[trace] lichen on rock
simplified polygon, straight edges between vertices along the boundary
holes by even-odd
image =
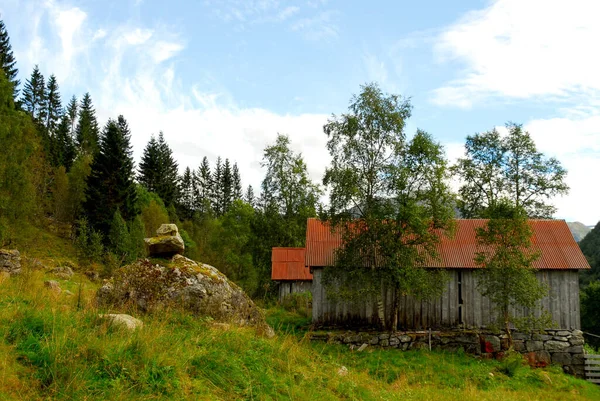
[[[244,292],[244,291],[213,266],[196,262],[181,255],[175,255],[169,260],[155,260],[141,259],[120,269],[112,280],[104,284],[97,292],[97,300],[100,306],[124,307],[132,306],[141,311],[147,311],[167,307],[178,307],[195,315],[211,317],[218,322],[231,323],[241,326],[254,326],[263,336],[272,337],[273,331],[266,323],[262,312]]]

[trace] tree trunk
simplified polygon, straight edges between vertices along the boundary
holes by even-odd
[[[392,324],[391,328],[392,332],[397,330],[398,322],[399,302],[398,297],[398,293],[397,289],[394,288],[393,293],[393,302],[391,322]]]
[[[505,330],[508,337],[508,348],[512,350],[513,344],[513,342],[510,327],[510,322],[508,310],[504,310],[503,313],[504,320],[505,326]]]

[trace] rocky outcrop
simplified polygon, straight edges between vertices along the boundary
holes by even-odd
[[[231,323],[242,326],[255,326],[265,336],[273,336],[273,331],[265,322],[263,313],[244,292],[243,290],[215,268],[209,265],[199,263],[176,254],[172,259],[159,264],[153,263],[146,259],[142,259],[120,269],[112,280],[104,284],[97,292],[97,302],[102,306],[122,307],[130,305],[142,311],[168,307],[181,308],[198,316],[208,316],[219,322]]]
[[[71,278],[74,274],[73,269],[72,271],[71,267],[64,265],[66,266],[59,266],[49,271],[49,273],[50,273],[61,279],[67,280]]]
[[[171,256],[177,254],[183,254],[185,249],[184,241],[179,233],[176,224],[162,224],[157,231],[157,235],[154,237],[144,239],[148,252],[149,256]]]
[[[402,350],[419,349],[440,349],[450,351],[460,350],[486,358],[501,358],[508,349],[507,335],[490,332],[483,332],[456,330],[448,331],[422,331],[385,333],[377,332],[314,332],[310,335],[313,341],[325,341],[331,343],[346,344],[353,349],[366,345],[384,348],[394,348]],[[513,341],[513,350],[522,353],[525,359],[532,366],[543,367],[552,363],[560,365],[565,372],[581,377],[584,373],[583,344],[583,332],[579,330],[547,330],[542,333],[512,333]]]
[[[21,259],[20,254],[18,250],[12,250],[0,249],[0,271],[3,271],[13,275],[19,274],[21,271]]]

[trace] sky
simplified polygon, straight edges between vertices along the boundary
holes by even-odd
[[[568,171],[569,195],[552,200],[559,210],[555,217],[594,226],[600,219],[598,174],[600,170],[600,59],[598,52],[600,2],[593,0],[528,0],[464,1],[422,0],[418,2],[327,0],[156,0],[1,0],[0,13],[10,35],[22,83],[27,79],[36,63],[44,75],[56,74],[64,103],[89,91],[101,123],[122,113],[130,124],[136,163],[150,137],[162,130],[181,168],[197,168],[205,155],[213,165],[218,155],[238,163],[244,184],[259,188],[265,170],[261,168],[264,147],[274,142],[278,132],[289,135],[294,150],[302,153],[313,181],[320,182],[330,159],[322,127],[332,115],[346,112],[351,98],[367,82],[377,82],[385,92],[409,97],[414,108],[405,130],[410,137],[418,128],[427,131],[443,144],[451,161],[463,155],[465,137],[513,122],[523,124],[545,156],[558,158]]]

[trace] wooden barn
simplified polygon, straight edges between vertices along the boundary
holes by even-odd
[[[312,275],[305,264],[305,248],[280,247],[272,248],[272,280],[278,283],[279,299],[281,301],[288,295],[292,293],[305,292],[310,292],[312,283]]]
[[[406,296],[400,299],[398,322],[400,329],[453,328],[485,328],[496,322],[496,312],[489,300],[481,295],[477,289],[474,258],[477,251],[476,228],[485,226],[486,220],[474,220],[458,219],[455,238],[442,238],[438,246],[439,260],[426,267],[447,269],[450,279],[442,296],[431,300],[419,300]],[[532,244],[542,255],[534,264],[538,278],[549,285],[549,295],[540,302],[543,308],[550,312],[555,323],[562,329],[580,329],[579,288],[578,273],[579,269],[591,269],[574,239],[566,223],[560,220],[529,220],[533,233]],[[316,219],[309,219],[307,225],[305,262],[313,276],[312,294],[313,298],[313,323],[324,325],[377,325],[378,319],[376,300],[366,298],[359,301],[332,301],[328,299],[326,289],[322,283],[323,270],[334,264],[334,250],[341,245],[341,235],[332,232],[328,224]],[[391,291],[383,286],[381,295],[387,316],[391,313]],[[518,316],[528,315],[529,311],[520,309],[513,312]],[[542,311],[538,309],[531,312],[538,317]]]

